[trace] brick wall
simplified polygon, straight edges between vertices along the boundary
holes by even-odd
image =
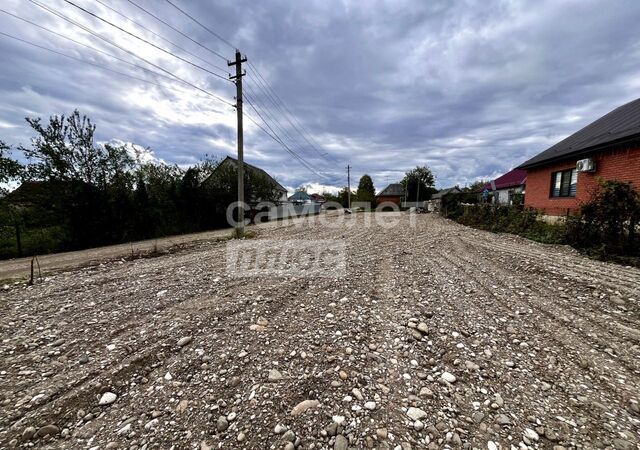
[[[574,214],[578,212],[581,204],[589,199],[597,184],[598,177],[609,180],[632,181],[637,189],[640,190],[640,146],[611,149],[590,156],[596,161],[596,171],[591,173],[578,173],[577,188],[576,196],[571,198],[551,198],[551,173],[575,167],[577,159],[554,164],[541,168],[529,169],[527,175],[525,206],[537,209],[549,215],[557,215]]]

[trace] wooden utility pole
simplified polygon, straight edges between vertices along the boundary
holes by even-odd
[[[348,201],[348,207],[350,210],[350,200],[351,196],[350,181],[350,167],[348,164],[347,168],[348,180],[348,189],[347,193]]]
[[[244,235],[244,169],[243,146],[243,101],[242,78],[245,74],[242,71],[242,63],[247,61],[246,57],[242,58],[240,51],[236,50],[234,62],[229,61],[227,66],[235,66],[236,70],[236,74],[230,77],[231,80],[235,80],[236,88],[237,131],[237,157],[238,165],[237,169],[238,175],[238,218],[236,230],[239,238]]]

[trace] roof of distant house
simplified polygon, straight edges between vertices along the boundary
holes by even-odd
[[[617,108],[578,131],[522,164],[517,168],[522,169],[530,168],[571,157],[575,157],[595,151],[613,145],[640,138],[640,99],[637,99]]]
[[[377,195],[378,197],[383,196],[404,196],[405,194],[405,190],[403,185],[399,183],[394,183],[390,184],[383,190],[378,194]]]
[[[288,198],[289,201],[307,201],[311,199],[310,195],[303,191],[296,191],[293,195]]]
[[[496,189],[505,189],[517,186],[523,185],[526,183],[527,175],[527,170],[518,169],[516,168],[495,179],[494,181]],[[485,189],[492,190],[491,183],[487,183],[484,187]]]
[[[451,188],[443,189],[432,195],[431,199],[439,199],[447,195],[452,194],[457,194],[463,192],[456,186]]]
[[[245,171],[246,170],[256,173],[266,177],[272,181],[275,185],[276,189],[281,192],[287,192],[287,189],[285,188],[276,180],[264,170],[256,166],[244,162]],[[238,163],[237,159],[228,156],[217,166],[219,167],[223,165],[224,163],[228,163],[233,164],[236,168]],[[215,170],[214,171],[210,176],[214,176]]]

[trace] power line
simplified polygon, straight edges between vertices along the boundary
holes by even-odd
[[[149,80],[136,77],[132,75],[117,71],[106,66],[86,60],[46,47],[40,45],[15,36],[0,31],[0,35],[4,36],[29,45],[40,49],[48,51],[53,53],[73,60],[91,65],[117,74],[123,76],[147,83],[155,85],[161,87],[166,87],[166,86],[156,82]]]
[[[253,90],[247,84],[245,87],[248,91],[250,95],[254,98],[254,106],[260,109],[264,114],[268,118],[273,121],[274,126],[276,126],[282,135],[290,141],[293,146],[301,147],[297,140],[292,137],[288,132],[282,125],[275,115],[270,112],[272,111],[259,102],[257,96]]]
[[[172,41],[164,37],[158,33],[143,25],[129,17],[125,14],[119,11],[107,4],[101,0],[93,0],[95,1],[116,14],[124,18],[134,24],[138,27],[150,33],[154,36],[169,44],[194,58],[219,70],[224,72],[228,69],[214,64],[204,59],[184,48]]]
[[[247,102],[258,116],[262,120],[265,125],[271,132],[266,131],[259,123],[250,116],[246,116],[263,131],[284,148],[288,152],[304,165],[308,169],[317,175],[323,178],[328,178],[322,174],[317,171],[308,163],[294,151],[289,148],[268,123],[256,108],[251,100],[251,96],[246,95]]]
[[[151,12],[136,3],[132,0],[126,0],[131,4],[145,13],[150,16],[182,36],[186,38],[200,47],[204,49],[225,61],[229,60],[224,56],[218,52],[207,47],[192,38],[180,30],[176,28],[167,22]]]
[[[309,145],[320,155],[327,160],[328,152],[322,152],[315,146],[318,145],[311,133],[308,132],[289,109],[284,102],[278,95],[268,82],[260,73],[256,67],[250,62],[248,62],[249,67],[256,75],[255,79],[262,82],[265,87],[265,91],[269,96],[269,92],[272,93],[286,111],[282,111],[282,108],[280,108],[283,114],[292,125],[302,136]],[[331,157],[332,162],[338,162],[335,158]],[[289,117],[289,115],[293,119],[293,123]],[[307,137],[308,134],[309,140]],[[295,123],[297,123],[297,127]]]
[[[172,78],[126,60],[117,56],[94,47],[57,32],[53,30],[49,29],[29,20],[2,9],[0,9],[1,12],[20,20],[32,25],[38,28],[79,45],[115,59],[129,65],[142,70],[159,77],[165,78],[169,80],[174,81]],[[24,41],[26,43],[30,42]]]
[[[221,75],[203,67],[193,62],[159,46],[127,30],[94,13],[75,3],[70,0],[62,0],[70,5],[71,5],[89,15],[107,24],[120,31],[129,35],[134,38],[139,40],[163,52],[192,66],[208,73],[224,80],[228,82],[227,76]]]
[[[235,46],[218,34],[200,22],[192,16],[173,3],[171,0],[166,0],[167,4],[168,3],[184,15],[186,16],[196,23],[201,27],[220,40],[227,45],[232,49],[236,49],[236,46]]]
[[[126,49],[112,41],[96,33],[87,27],[52,9],[42,4],[36,0],[27,0],[50,13],[80,28],[101,40],[142,61],[160,70],[175,79],[195,89],[205,93],[208,95],[213,97],[229,106],[234,107],[234,105],[221,97],[211,93],[204,89],[178,76],[158,65],[149,61],[133,52]]]

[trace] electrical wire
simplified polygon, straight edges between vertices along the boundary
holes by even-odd
[[[203,24],[196,19],[185,11],[176,5],[170,0],[164,0],[184,15],[186,16],[196,23],[201,27],[220,40],[231,48],[236,49],[237,47],[232,44],[221,36]]]
[[[262,83],[264,87],[264,91],[274,104],[279,104],[274,98],[278,100],[282,107],[278,106],[282,113],[296,130],[300,133],[306,142],[322,157],[327,160],[332,159],[334,163],[338,162],[334,157],[333,159],[327,151],[323,152],[317,148],[317,143],[311,134],[300,123],[294,114],[289,109],[284,102],[278,95],[268,82],[260,73],[256,67],[248,60],[248,67],[257,76],[253,77],[250,73],[250,76],[256,80],[258,84]],[[312,141],[314,141],[316,146]]]
[[[226,81],[229,81],[227,75],[221,75],[203,67],[193,62],[159,46],[123,28],[75,3],[70,0],[62,0],[66,3],[103,22],[122,32],[151,46],[175,58],[210,74]]]
[[[122,62],[133,67],[137,68],[159,77],[165,78],[169,80],[176,81],[170,77],[131,62],[112,54],[69,37],[50,29],[24,18],[2,9],[0,9],[1,12],[34,26],[47,32],[74,43]]]
[[[202,58],[161,35],[140,23],[129,17],[125,14],[119,11],[107,4],[101,0],[93,0],[118,15],[124,18],[132,23],[138,27],[150,33],[154,36],[196,59],[217,69],[227,73],[228,69],[214,64]]]
[[[188,85],[193,88],[213,97],[231,107],[235,107],[235,105],[219,96],[215,95],[200,87],[174,74],[168,70],[130,51],[110,40],[96,33],[87,27],[52,9],[35,0],[28,0],[29,2],[62,19],[82,29],[92,35],[105,42],[106,42],[124,52],[160,70],[175,79]]]
[[[158,21],[182,36],[186,38],[200,47],[206,50],[225,61],[228,61],[228,58],[227,58],[218,52],[207,47],[192,38],[180,30],[176,28],[164,20],[159,17],[138,4],[132,0],[126,0],[131,4],[145,13]]]
[[[269,132],[262,127],[257,121],[250,116],[246,116],[263,131],[284,148],[288,152],[298,160],[301,164],[314,173],[319,176],[326,179],[327,177],[316,170],[293,150],[291,150],[277,134],[256,108],[251,100],[250,96],[246,97],[247,102],[258,116],[262,120],[265,125],[271,132]]]

